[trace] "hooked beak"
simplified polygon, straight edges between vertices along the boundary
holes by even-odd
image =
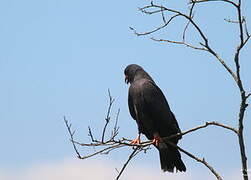
[[[125,83],[128,84],[129,83],[129,79],[128,75],[125,75]]]

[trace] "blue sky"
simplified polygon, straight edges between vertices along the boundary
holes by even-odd
[[[195,51],[182,46],[152,42],[150,37],[175,39],[182,31],[184,21],[180,18],[166,30],[148,37],[137,37],[130,31],[129,25],[140,31],[146,31],[157,26],[161,23],[161,17],[156,15],[152,16],[143,15],[136,9],[149,2],[117,1],[92,1],[40,0],[36,1],[26,0],[20,1],[14,0],[0,1],[0,86],[0,119],[1,123],[0,134],[1,147],[0,152],[0,175],[4,173],[11,180],[16,178],[8,176],[8,172],[18,171],[22,174],[23,170],[43,165],[47,167],[60,167],[67,162],[78,166],[81,173],[81,166],[85,167],[89,163],[96,163],[109,161],[111,170],[122,165],[128,154],[127,150],[81,162],[76,158],[68,138],[67,132],[63,122],[64,114],[77,130],[76,137],[81,141],[87,141],[87,128],[89,124],[98,136],[103,123],[108,104],[107,91],[108,87],[116,101],[112,110],[113,118],[118,108],[121,109],[120,120],[120,137],[133,138],[137,133],[137,126],[130,116],[127,107],[127,93],[128,87],[124,82],[123,70],[128,64],[137,63],[144,67],[152,76],[163,91],[180,124],[181,129],[185,130],[202,124],[206,121],[216,121],[237,127],[237,116],[239,104],[239,95],[236,86],[231,78],[216,60],[211,56],[204,52]],[[223,176],[229,177],[233,173],[238,175],[240,171],[240,162],[238,144],[235,136],[230,133],[214,127],[187,135],[181,141],[179,145],[201,157],[205,157]],[[237,25],[224,22],[224,18],[235,18],[234,12],[227,4],[215,3],[199,6],[196,10],[196,21],[200,22],[202,28],[208,35],[213,46],[232,68],[234,66],[232,58],[238,37]],[[158,153],[153,150],[147,154],[138,156],[131,166],[152,168],[155,174],[162,174],[159,169]],[[241,55],[242,75],[247,90],[251,90],[250,55],[250,41]],[[206,168],[183,155],[188,170],[187,174],[180,175],[186,179],[199,173],[207,173],[209,179],[212,177]],[[250,109],[248,109],[245,120],[245,130],[247,154],[250,158],[251,147],[250,140]],[[244,2],[243,12],[251,29],[251,13],[246,8],[251,6],[251,2]],[[186,11],[186,6],[171,0],[167,5]],[[197,36],[192,30],[188,38],[193,42],[198,42]],[[125,173],[124,178],[129,178],[129,170]],[[46,178],[56,179],[53,175]],[[114,170],[109,174],[117,174]]]

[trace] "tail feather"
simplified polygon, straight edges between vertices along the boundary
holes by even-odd
[[[184,172],[186,171],[186,167],[181,158],[180,152],[174,147],[167,145],[164,143],[160,143],[159,147],[158,147],[160,159],[161,167],[161,168],[165,173],[165,171],[174,172],[174,168],[176,168],[176,171],[180,171],[180,172],[184,171]]]

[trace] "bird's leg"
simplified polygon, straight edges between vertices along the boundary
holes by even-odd
[[[152,142],[155,146],[159,147],[160,142],[162,142],[163,141],[159,134],[160,133],[155,133],[153,134],[154,138]]]
[[[138,138],[136,138],[129,143],[131,144],[140,144],[141,140],[140,142],[140,132],[137,137]]]

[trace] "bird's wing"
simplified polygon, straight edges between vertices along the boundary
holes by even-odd
[[[170,108],[164,95],[160,89],[154,82],[150,81],[146,81],[142,86],[141,90],[142,92],[142,96],[144,103],[144,114],[149,117],[153,120],[153,127],[150,128],[156,128],[157,131],[164,136],[170,135],[173,134],[180,132],[180,130],[177,122],[173,114],[170,109]]]
[[[130,86],[129,91],[128,100],[128,104],[130,113],[133,118],[134,119],[136,120],[138,127],[138,131],[139,133],[143,133],[145,134],[144,128],[143,128],[141,120],[140,120],[142,116],[141,117],[142,112],[141,108],[139,101],[141,100],[139,100],[137,95],[139,94],[137,93],[139,89],[139,88],[132,86]]]
[[[130,113],[134,120],[135,119],[136,121],[136,113],[134,107],[133,99],[129,91],[128,98],[128,105]]]

